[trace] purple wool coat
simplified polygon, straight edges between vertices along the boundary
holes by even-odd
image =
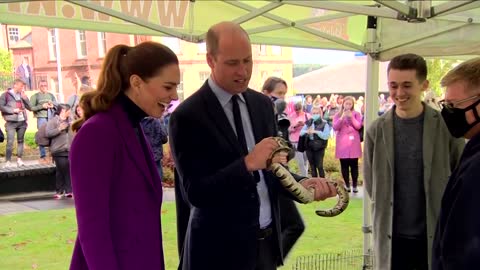
[[[148,152],[146,156],[142,147],[123,109],[120,104],[114,104],[110,110],[95,115],[84,124],[76,135],[72,144],[70,154],[70,167],[78,227],[78,233],[70,267],[71,270],[113,270],[121,269],[164,270],[160,214],[162,197],[161,181],[155,166],[150,146],[146,143]],[[140,138],[145,140],[144,132],[140,129]]]
[[[352,111],[352,117],[349,119],[342,119],[338,113],[334,116],[333,121],[333,128],[336,132],[336,149],[335,153],[337,159],[350,158],[362,158],[362,153],[359,130],[363,125],[362,121],[362,117],[360,113],[356,111]]]

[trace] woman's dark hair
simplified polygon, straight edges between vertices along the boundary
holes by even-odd
[[[95,97],[97,93],[96,92],[98,91],[90,91],[85,93],[81,96],[78,104],[77,107],[80,107],[83,111],[83,117],[79,118],[73,122],[71,128],[73,132],[78,132],[78,131],[86,120],[87,119],[94,115],[92,108],[92,101],[93,97]],[[77,112],[74,113],[78,116]]]
[[[262,86],[262,91],[264,91],[268,94],[271,94],[275,88],[277,84],[281,83],[287,87],[287,85],[286,81],[280,78],[276,77],[269,77],[264,83],[263,88]]]
[[[72,108],[70,106],[69,104],[59,104],[55,106],[55,110],[54,115],[59,115],[62,111],[66,111]]]
[[[109,109],[120,93],[126,91],[130,86],[130,78],[133,74],[139,76],[142,80],[147,81],[161,73],[162,69],[172,64],[179,64],[178,59],[174,52],[164,45],[154,42],[148,41],[133,47],[125,45],[117,45],[110,49],[105,57],[99,77],[96,90],[92,92],[89,102],[82,105],[83,110],[90,113],[85,114],[85,120],[97,113]]]

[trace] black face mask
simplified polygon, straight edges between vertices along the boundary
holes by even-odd
[[[441,113],[444,120],[449,131],[454,137],[459,138],[463,136],[474,126],[480,122],[480,117],[477,111],[476,106],[480,103],[480,99],[471,105],[463,109],[457,108],[449,108],[443,107]],[[474,115],[476,119],[472,124],[469,124],[466,119],[465,114],[468,110],[472,110]]]

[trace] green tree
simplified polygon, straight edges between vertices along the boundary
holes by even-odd
[[[7,50],[1,49],[0,50],[0,74],[8,74],[12,73],[13,69],[13,60],[11,55]]]
[[[427,76],[430,83],[430,89],[434,91],[437,96],[441,96],[443,92],[440,82],[444,75],[458,63],[458,60],[432,59],[427,59],[428,76]]]

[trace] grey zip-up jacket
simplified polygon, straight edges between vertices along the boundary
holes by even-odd
[[[11,92],[14,90],[10,90],[6,91],[0,95],[0,110],[5,121],[18,122],[19,120],[19,115],[18,113],[14,113],[14,109],[17,108],[17,102],[13,93]],[[30,102],[29,101],[28,97],[26,98],[21,98],[22,104],[23,109],[31,110]],[[27,121],[27,115],[26,111],[23,112],[24,120]]]
[[[72,134],[69,126],[67,129],[60,131],[59,128],[61,122],[60,117],[57,115],[51,119],[47,122],[46,131],[46,137],[51,138],[50,149],[52,155],[63,152],[69,152],[72,139]]]

